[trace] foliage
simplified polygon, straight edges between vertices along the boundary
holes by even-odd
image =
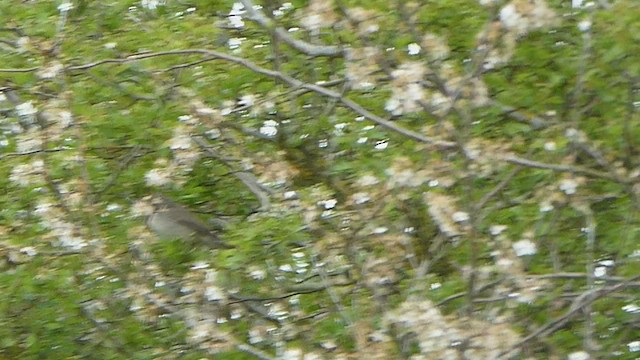
[[[410,2],[322,0],[284,2],[266,1],[254,8],[251,1],[114,0],[65,2],[0,2],[0,156],[0,182],[5,191],[0,200],[0,358],[250,359],[395,358],[427,359],[558,358],[637,358],[638,340],[639,193],[638,142],[640,5],[635,1],[494,0]],[[160,241],[143,224],[151,209],[145,197],[157,191],[168,195],[206,220],[232,249],[207,249],[180,240]]]

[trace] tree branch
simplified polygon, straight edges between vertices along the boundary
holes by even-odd
[[[341,47],[335,46],[316,45],[293,38],[284,28],[277,27],[275,23],[254,6],[251,0],[240,0],[249,15],[249,19],[255,22],[262,27],[276,35],[278,38],[295,49],[307,55],[316,57],[319,56],[335,57],[343,55],[344,51]]]

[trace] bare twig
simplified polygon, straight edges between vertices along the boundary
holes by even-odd
[[[455,142],[434,139],[402,127],[371,112],[355,102],[342,96],[340,93],[316,84],[309,84],[290,76],[277,71],[266,69],[248,60],[223,53],[215,51],[202,49],[187,49],[185,50],[175,50],[156,52],[148,52],[131,55],[123,59],[107,59],[81,65],[71,66],[67,67],[66,70],[85,70],[102,65],[111,63],[118,64],[122,64],[161,56],[184,55],[192,54],[213,57],[243,66],[255,72],[281,81],[295,88],[306,89],[324,96],[338,100],[344,106],[375,123],[387,129],[403,135],[409,138],[441,148],[451,149],[457,147]]]
[[[561,172],[567,172],[587,175],[598,178],[607,179],[615,182],[630,183],[629,179],[619,178],[614,175],[586,168],[568,165],[543,163],[532,160],[522,158],[510,155],[499,158],[503,161],[528,167],[551,170]]]
[[[12,32],[19,36],[23,37],[26,36],[26,33],[21,29],[17,27],[8,26],[6,27],[0,27],[0,31],[5,32]]]
[[[582,36],[583,40],[582,47],[582,53],[578,60],[578,69],[575,87],[571,95],[571,98],[568,104],[570,111],[570,119],[574,128],[579,128],[579,123],[582,112],[581,113],[580,99],[584,91],[585,86],[588,60],[591,53],[592,36],[590,29],[583,32]],[[593,21],[590,18],[589,21]]]
[[[96,201],[99,196],[107,191],[110,187],[114,185],[119,177],[126,168],[136,159],[145,155],[141,151],[143,146],[137,144],[131,147],[131,151],[122,159],[118,162],[117,170],[113,171],[105,183],[100,189],[92,194]]]
[[[241,181],[254,195],[260,203],[260,211],[267,211],[270,207],[270,201],[268,196],[265,192],[265,187],[260,185],[258,181],[253,174],[243,171],[232,171],[233,175]],[[226,166],[231,167],[228,161],[227,161],[213,151],[213,150],[202,137],[195,136],[191,138],[195,143],[199,145],[202,150],[206,152],[208,156],[216,159],[224,163]]]
[[[17,156],[26,156],[38,154],[43,153],[47,153],[58,152],[62,151],[71,150],[73,148],[64,146],[62,147],[47,149],[41,149],[33,150],[22,152],[7,153],[2,155],[0,155],[0,159]]]
[[[225,121],[220,123],[220,127],[225,128],[236,130],[246,135],[254,137],[263,140],[271,142],[275,142],[276,138],[272,136],[266,135],[260,132],[243,126],[233,121]]]
[[[343,48],[336,46],[328,46],[311,44],[294,38],[288,33],[286,29],[276,26],[274,22],[266,16],[260,10],[256,9],[252,1],[248,0],[240,0],[248,14],[250,19],[269,31],[274,33],[278,38],[300,52],[310,56],[325,56],[332,57],[341,56],[344,52]]]
[[[528,278],[545,279],[585,279],[590,275],[586,273],[551,273],[553,274],[529,275],[524,276]],[[608,282],[612,282],[616,283],[627,281],[627,279],[623,277],[617,276],[603,276],[598,278],[598,280]],[[640,287],[640,283],[628,283],[628,287]]]
[[[588,290],[574,300],[569,310],[562,315],[540,327],[506,351],[500,354],[497,358],[501,358],[534,339],[544,334],[547,334],[553,332],[561,327],[565,324],[579,312],[583,309],[585,305],[590,304],[599,299],[609,294],[620,290],[628,286],[628,284],[632,283],[640,279],[640,275],[638,275],[627,279],[623,282],[612,286],[596,289],[592,289]]]
[[[10,87],[1,87],[0,92],[4,94],[11,104],[16,107],[25,102],[22,99],[14,89]],[[45,129],[51,121],[51,115],[46,111],[37,111],[35,115],[37,122],[41,129]],[[24,129],[28,129],[31,125],[24,122],[19,123]]]
[[[586,258],[587,288],[591,290],[595,289],[594,270],[594,258],[596,234],[596,222],[593,212],[588,204],[582,204],[577,208],[584,214],[586,225],[585,230],[587,239],[585,252]],[[594,336],[594,326],[592,314],[592,302],[588,302],[585,306],[584,314],[585,318],[585,334],[584,343],[585,349],[591,351],[595,349]],[[591,292],[588,296],[592,296]]]
[[[635,105],[636,101],[637,91],[635,90],[638,86],[639,79],[632,77],[631,74],[626,74],[630,79],[627,89],[626,109],[623,122],[623,136],[625,156],[626,157],[625,164],[632,166],[636,164],[635,158],[636,148],[636,140],[633,135],[632,124],[635,124],[633,116],[637,114],[637,110]]]
[[[14,48],[17,48],[18,46],[18,44],[16,42],[2,38],[0,38],[0,44],[5,44]]]
[[[332,287],[352,286],[355,283],[352,281],[345,282],[329,282],[321,284],[316,283],[301,285],[288,285],[285,290],[290,291],[285,294],[281,295],[265,297],[255,297],[243,296],[232,294],[228,296],[234,300],[228,303],[230,304],[258,301],[267,301],[282,300],[298,295],[320,292]]]
[[[481,210],[487,203],[492,198],[497,194],[504,189],[517,173],[523,168],[518,167],[514,169],[498,184],[489,192],[485,194],[481,200],[474,206],[474,210],[477,211]],[[476,221],[481,222],[481,217]]]
[[[269,355],[265,353],[254,347],[247,344],[239,344],[238,343],[237,348],[242,351],[252,355],[256,357],[260,360],[275,360],[276,358]]]
[[[326,272],[323,267],[318,265],[316,259],[318,258],[318,254],[314,254],[311,258],[312,264],[319,274],[323,285],[337,312],[352,333],[352,337],[357,348],[358,342],[355,340],[359,338],[358,328],[354,326],[354,321],[350,313],[346,311],[339,296],[334,290],[335,284],[330,281]],[[345,284],[350,285],[354,284],[354,282],[350,281]],[[313,251],[312,247],[310,250]],[[360,351],[359,347],[357,350]]]
[[[295,88],[306,89],[337,100],[344,106],[363,116],[371,121],[388,129],[418,141],[434,145],[441,148],[451,149],[458,145],[454,142],[434,139],[401,127],[392,122],[372,113],[357,103],[344,97],[338,92],[319,85],[306,83],[283,73],[263,68],[248,60],[219,52],[201,49],[180,50],[135,54],[123,59],[107,59],[92,63],[68,67],[67,70],[84,70],[104,64],[111,63],[124,63],[162,56],[196,54],[212,57],[241,65],[257,73],[280,80]],[[628,183],[628,179],[619,179],[614,175],[586,168],[557,164],[547,164],[512,156],[507,156],[500,159],[508,162],[530,167],[583,174],[612,181]]]
[[[436,306],[441,306],[451,301],[465,297],[467,295],[467,291],[457,293],[449,296],[444,299],[443,299],[436,304]],[[476,293],[479,293],[483,291],[499,284],[503,282],[503,278],[489,283],[482,286],[478,288],[476,288]]]
[[[175,65],[170,67],[163,70],[161,71],[166,72],[167,72],[185,68],[191,67],[207,62],[212,61],[217,59],[213,57],[211,58],[207,58],[187,63]]]
[[[516,108],[503,104],[493,99],[489,99],[489,104],[497,107],[503,111],[503,113],[507,115],[516,121],[528,124],[534,129],[537,130],[545,128],[550,125],[547,121],[537,116],[533,115],[529,115],[524,113],[520,111]]]
[[[235,171],[233,173],[257,198],[261,205],[258,211],[267,211],[271,207],[269,198],[265,190],[265,189],[269,189],[265,186],[263,186],[259,183],[257,178],[251,173],[243,171]]]
[[[15,68],[6,68],[4,69],[0,68],[0,73],[26,73],[38,71],[41,68],[39,67],[33,67],[29,68],[23,68],[19,69]]]

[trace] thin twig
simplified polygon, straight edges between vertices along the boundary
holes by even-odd
[[[587,240],[586,245],[586,258],[587,288],[591,290],[595,289],[594,268],[594,258],[596,235],[596,223],[593,212],[588,204],[579,207],[585,216],[586,228],[585,228]],[[585,334],[584,345],[586,350],[591,351],[595,349],[594,336],[594,326],[592,314],[592,302],[588,302],[585,306],[584,314],[585,316]]]
[[[545,120],[537,116],[533,115],[529,115],[524,113],[520,111],[516,108],[503,104],[493,99],[489,99],[489,104],[498,107],[503,113],[507,115],[516,121],[528,124],[535,130],[539,130],[547,127],[551,124]]]
[[[295,88],[306,89],[331,98],[336,99],[344,106],[375,123],[387,129],[398,133],[417,141],[433,145],[440,148],[447,149],[455,148],[457,146],[455,142],[434,139],[402,127],[371,112],[352,100],[342,97],[340,93],[319,85],[306,83],[283,73],[264,68],[246,59],[237,57],[216,51],[201,49],[187,49],[185,50],[175,50],[156,52],[149,52],[134,54],[122,59],[106,59],[86,64],[66,67],[66,70],[85,70],[102,65],[112,63],[117,64],[121,64],[162,56],[183,55],[196,54],[213,57],[243,66],[250,70],[263,75],[280,80],[285,83]]]
[[[500,157],[500,160],[528,167],[551,170],[561,172],[567,172],[588,175],[594,177],[610,180],[615,182],[628,183],[632,182],[629,179],[619,178],[617,176],[595,170],[575,166],[559,164],[551,164],[539,162],[511,155]]]
[[[20,69],[14,68],[9,68],[1,69],[0,67],[0,73],[26,73],[38,71],[41,68],[39,67],[34,67],[30,68],[24,68]]]
[[[48,153],[64,151],[69,150],[73,150],[71,149],[73,148],[64,146],[62,147],[47,149],[42,149],[32,150],[23,152],[5,153],[7,154],[0,155],[0,160],[4,158],[18,156],[26,156],[38,154],[43,153]]]
[[[271,206],[269,198],[265,191],[265,187],[261,186],[254,175],[245,171],[232,171],[233,175],[241,181],[254,195],[260,203],[260,211],[267,211]],[[223,162],[226,166],[231,168],[229,162],[224,159],[213,151],[213,150],[202,137],[196,136],[192,137],[192,139],[195,143],[199,145],[202,150],[206,152],[208,156]]]
[[[343,55],[344,51],[341,47],[320,45],[311,44],[291,37],[287,30],[281,27],[277,27],[274,22],[263,14],[261,10],[256,9],[251,0],[240,0],[245,7],[249,19],[257,23],[262,27],[273,33],[281,40],[300,52],[310,56],[323,56],[334,57]]]
[[[457,293],[449,296],[444,299],[443,299],[436,304],[437,307],[442,306],[451,301],[461,298],[465,297],[467,295],[467,291]],[[503,282],[505,280],[501,279],[489,283],[482,286],[476,289],[476,292],[479,293],[483,291],[499,284]]]
[[[508,184],[518,172],[523,168],[517,167],[510,172],[501,182],[494,187],[491,191],[484,195],[482,199],[473,207],[475,211],[479,211],[486,205],[488,201],[505,188]],[[481,217],[476,221],[481,222]]]
[[[254,347],[247,344],[239,344],[238,343],[237,348],[242,351],[252,355],[256,357],[260,360],[276,360],[276,358],[269,355]]]
[[[582,310],[585,305],[590,304],[602,297],[622,289],[628,286],[628,284],[632,283],[640,279],[640,275],[636,275],[618,284],[608,287],[597,289],[592,289],[588,290],[574,300],[569,310],[562,315],[540,327],[507,350],[499,355],[498,358],[501,358],[505,355],[522,346],[532,340],[544,334],[553,332],[561,327]]]

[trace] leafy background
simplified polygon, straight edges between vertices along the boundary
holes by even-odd
[[[636,359],[640,350],[638,212],[638,126],[640,102],[640,3],[630,0],[584,2],[555,0],[389,2],[324,0],[261,3],[193,0],[34,2],[0,2],[0,172],[4,193],[0,198],[0,356],[4,358],[251,359],[408,358],[412,359],[589,358]],[[176,241],[161,242],[144,227],[145,196],[160,191],[207,220],[234,249],[217,251]]]

